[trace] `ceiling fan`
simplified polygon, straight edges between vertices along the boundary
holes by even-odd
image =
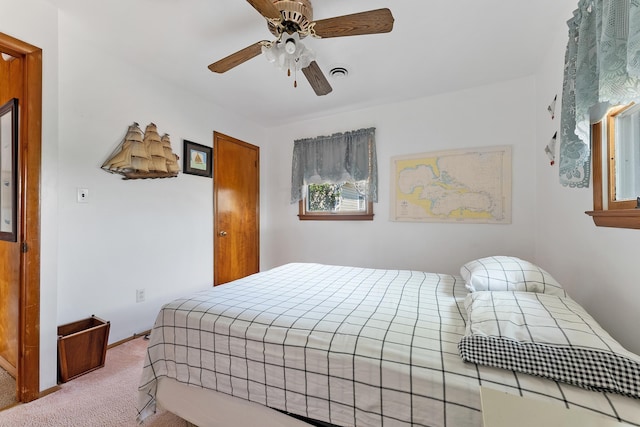
[[[300,68],[318,97],[332,92],[332,88],[315,60],[313,55],[299,40],[306,37],[326,38],[383,33],[390,32],[393,27],[394,19],[389,9],[385,8],[314,21],[311,0],[247,0],[267,21],[270,32],[277,38],[273,41],[262,40],[209,65],[210,70],[217,73],[223,73],[263,53],[270,62],[274,62],[282,68],[288,68],[289,74],[293,66],[294,72]]]

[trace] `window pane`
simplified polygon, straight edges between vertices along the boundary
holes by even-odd
[[[640,194],[640,105],[636,105],[619,114],[616,119],[615,154],[615,200],[635,200]]]
[[[312,212],[334,211],[336,206],[339,193],[339,186],[335,184],[310,184],[307,188],[308,197],[307,211]]]
[[[359,182],[346,182],[338,184],[309,184],[307,187],[307,212],[364,212],[367,210],[366,189],[366,180]]]

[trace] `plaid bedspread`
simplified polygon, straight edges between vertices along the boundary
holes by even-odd
[[[465,332],[466,314],[463,302],[468,292],[462,279],[455,276],[404,270],[388,270],[296,263],[275,268],[171,302],[161,309],[152,332],[140,385],[139,418],[143,419],[155,410],[155,392],[158,378],[168,377],[183,383],[214,390],[284,411],[342,426],[417,426],[480,427],[482,423],[479,385],[527,397],[555,401],[568,407],[581,407],[640,427],[640,401],[619,395],[591,391],[533,376],[464,362],[459,355],[457,346]]]

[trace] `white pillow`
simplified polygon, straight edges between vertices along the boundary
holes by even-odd
[[[465,282],[466,287],[470,292],[483,291],[519,291],[543,293],[561,296],[568,296],[561,285],[547,272],[534,264],[516,257],[508,256],[494,256],[473,260],[463,265],[459,271]]]

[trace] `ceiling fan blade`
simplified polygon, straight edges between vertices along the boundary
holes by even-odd
[[[374,10],[315,21],[314,29],[316,35],[325,38],[359,35],[373,34],[390,32],[393,27],[394,19],[391,12],[388,8]]]
[[[258,42],[213,63],[208,66],[211,71],[219,73],[223,73],[255,57],[261,54],[262,50],[261,50],[263,42]]]
[[[332,91],[332,88],[318,65],[316,61],[312,61],[309,66],[302,69],[303,73],[318,96],[326,95]]]
[[[263,16],[268,19],[281,19],[281,14],[279,10],[275,6],[272,0],[247,0],[251,5],[253,7]]]

